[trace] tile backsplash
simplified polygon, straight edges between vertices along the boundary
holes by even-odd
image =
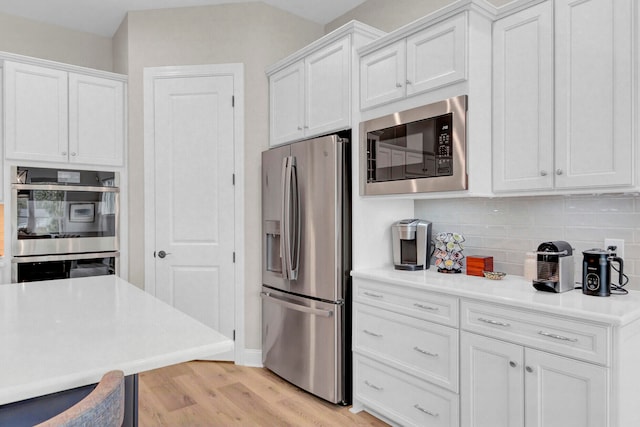
[[[476,198],[415,200],[415,214],[417,218],[431,221],[433,234],[444,231],[453,231],[465,235],[464,254],[494,256],[494,271],[502,271],[514,275],[523,275],[524,258],[527,251],[535,251],[541,242],[559,240],[567,241],[574,248],[575,274],[576,281],[582,281],[582,251],[593,248],[604,248],[604,238],[624,239],[624,271],[629,278],[628,289],[640,290],[640,195],[583,195],[575,196],[514,197],[510,198]],[[612,276],[617,279],[617,274],[612,271]]]

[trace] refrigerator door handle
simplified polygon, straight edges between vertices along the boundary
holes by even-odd
[[[289,222],[290,208],[289,185],[290,157],[288,156],[283,158],[282,162],[281,183],[282,192],[281,209],[281,222],[282,226],[281,233],[281,250],[282,272],[283,279],[289,279],[289,267],[290,263],[289,252]]]
[[[295,164],[295,157],[288,156],[283,159],[282,166],[282,209],[281,216],[282,231],[281,246],[283,278],[290,280],[296,280],[298,271],[298,259],[300,239],[299,202],[296,171]]]
[[[319,316],[328,318],[333,316],[333,310],[327,310],[317,309],[309,307],[304,306],[280,299],[273,295],[267,292],[261,292],[261,298],[288,308],[298,311]]]

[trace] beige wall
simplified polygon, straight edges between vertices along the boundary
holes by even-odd
[[[128,45],[128,16],[125,16],[118,29],[114,35],[112,41],[113,69],[114,72],[122,74],[128,74],[128,63],[129,59],[128,56],[129,52]]]
[[[57,26],[0,13],[0,51],[2,51],[45,59],[113,72],[112,38],[67,29]]]
[[[245,346],[250,349],[259,349],[261,345],[260,312],[261,260],[259,240],[260,232],[260,153],[268,147],[268,84],[264,69],[323,35],[323,27],[257,1],[256,3],[132,12],[128,14],[127,28],[121,28],[116,35],[117,67],[124,67],[123,55],[127,57],[129,76],[129,240],[130,262],[129,281],[142,287],[144,283],[144,211],[143,88],[143,68],[155,66],[235,63],[244,63],[245,67],[245,258]],[[126,47],[121,42],[127,38],[126,53],[119,52]]]
[[[327,33],[352,20],[357,20],[387,32],[390,32],[424,16],[455,1],[453,0],[368,0],[350,11],[326,25],[325,29]],[[488,0],[488,2],[496,6],[501,6],[512,0]]]

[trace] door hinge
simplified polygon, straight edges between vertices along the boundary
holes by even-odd
[[[236,254],[237,253],[233,252],[233,263],[237,262],[236,261]]]
[[[235,96],[232,96],[232,108],[235,107]]]
[[[232,185],[235,185],[235,174],[232,174]]]

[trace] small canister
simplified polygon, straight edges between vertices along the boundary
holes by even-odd
[[[537,263],[536,254],[533,252],[527,252],[524,262],[524,273],[523,275],[526,281],[532,281],[537,279]]]

